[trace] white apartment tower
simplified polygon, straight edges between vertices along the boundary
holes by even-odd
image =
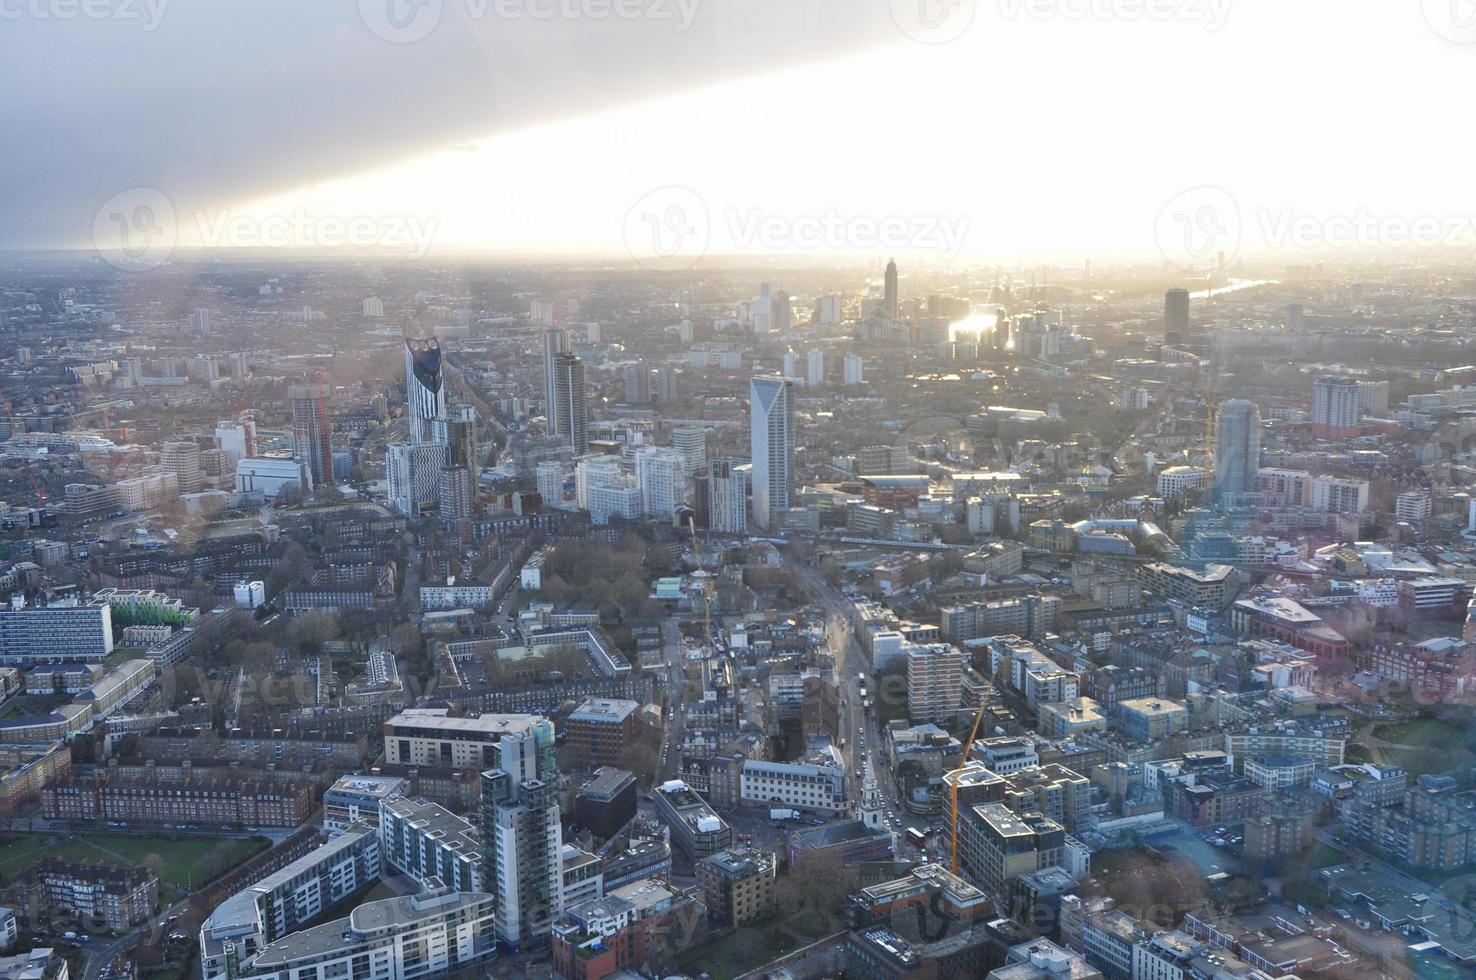
[[[674,449],[648,446],[640,448],[635,454],[636,482],[640,492],[642,516],[670,522],[677,508],[684,502],[687,475],[687,464],[683,454]]]

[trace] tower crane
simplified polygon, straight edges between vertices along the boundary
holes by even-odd
[[[952,781],[950,795],[951,826],[950,831],[950,872],[958,874],[958,847],[959,825],[958,800],[959,783],[962,771],[968,761],[982,721],[987,702],[981,698],[981,703],[974,719],[968,738],[963,747],[963,755],[957,772],[959,776]]]

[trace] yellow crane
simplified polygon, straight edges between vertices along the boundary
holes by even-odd
[[[960,777],[956,777],[951,784],[951,825],[950,832],[951,842],[950,869],[953,874],[958,874],[958,842],[959,830],[958,793]],[[969,759],[973,744],[977,737],[987,703],[981,698],[981,704],[975,716],[968,738],[963,747],[963,753],[958,772],[961,774]]]

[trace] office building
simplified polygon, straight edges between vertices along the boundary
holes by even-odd
[[[439,340],[432,338],[405,338],[406,415],[411,444],[446,443],[447,408],[445,378],[442,351]]]
[[[588,428],[589,417],[584,363],[577,357],[567,351],[553,356],[554,426],[551,431],[565,441],[575,455],[581,455],[587,452],[589,447]]]
[[[671,845],[682,852],[690,861],[696,861],[723,850],[732,844],[733,834],[731,827],[717,815],[704,798],[680,780],[669,780],[656,788],[652,795],[657,818],[671,830]]]
[[[787,807],[825,816],[837,816],[849,807],[847,780],[843,761],[834,751],[791,762],[743,759],[738,770],[738,803],[745,806],[761,807],[772,806]],[[715,773],[713,778],[715,799],[719,777]]]
[[[572,754],[572,763],[581,768],[590,770],[619,763],[627,748],[633,744],[637,733],[639,704],[635,701],[600,698],[588,698],[571,713],[563,726],[566,746]]]
[[[774,911],[776,894],[776,863],[774,855],[749,848],[734,848],[713,854],[697,863],[696,874],[710,918],[721,928],[737,928],[767,917]]]
[[[1358,433],[1361,413],[1361,397],[1358,380],[1351,377],[1323,376],[1315,379],[1313,393],[1313,421],[1316,433],[1327,438],[1344,438]]]
[[[658,953],[681,953],[681,939],[697,914],[697,906],[691,895],[650,878],[643,878],[607,892],[605,897],[570,905],[554,925],[552,955],[554,975],[562,980],[599,980],[610,975],[635,976],[639,968]]]
[[[1234,507],[1242,498],[1256,491],[1260,452],[1260,412],[1254,403],[1243,400],[1230,400],[1221,405],[1216,424],[1213,495],[1217,504]]]
[[[606,766],[595,770],[592,779],[580,788],[575,798],[574,809],[575,822],[581,827],[588,830],[598,838],[607,839],[615,835],[635,818],[637,811],[637,791],[635,776],[627,770]]]
[[[779,513],[790,508],[792,455],[792,383],[786,379],[777,377],[756,377],[751,380],[751,447],[753,490],[753,511],[756,524],[765,529],[772,527]]]
[[[687,460],[679,450],[645,445],[636,451],[635,458],[636,483],[640,493],[642,516],[670,523],[678,507],[684,504],[687,475]]]
[[[899,310],[898,271],[895,261],[889,259],[884,274],[883,314],[888,320],[898,320]]]
[[[563,890],[562,837],[553,724],[539,716],[501,716],[508,720],[491,750],[483,753],[486,764],[482,773],[481,832],[483,851],[483,878],[486,889],[496,897],[496,932],[498,939],[516,948],[535,944],[548,935],[554,917],[561,911]],[[486,738],[485,728],[475,733],[477,738]]]
[[[986,892],[1002,907],[1008,904],[1012,881],[1020,876],[1048,867],[1060,866],[1064,859],[1066,833],[1060,825],[1038,813],[1018,815],[1001,803],[987,803],[961,809],[958,847],[960,866],[966,877]]]
[[[1045,938],[1038,938],[1011,948],[1004,965],[989,972],[984,980],[1103,980],[1104,974],[1090,963],[1088,959]]]
[[[235,472],[235,486],[238,493],[260,492],[269,500],[276,498],[285,492],[291,495],[301,495],[311,488],[311,480],[305,464],[286,455],[271,455],[245,458],[237,462]]]
[[[313,487],[325,487],[333,482],[331,427],[327,406],[328,386],[321,384],[292,385],[289,390],[292,418],[293,458],[304,464]]]
[[[1187,289],[1177,288],[1167,291],[1165,299],[1165,320],[1164,343],[1168,346],[1177,346],[1187,343],[1191,337],[1190,293]]]

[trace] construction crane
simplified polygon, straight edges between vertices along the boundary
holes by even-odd
[[[703,630],[703,644],[712,645],[712,608],[715,585],[714,577],[706,574],[699,536],[695,523],[695,513],[688,513],[687,520],[692,540],[693,554],[699,572],[703,574],[704,625]]]
[[[981,698],[981,704],[975,716],[968,738],[963,747],[963,754],[958,771],[960,775],[952,781],[950,796],[951,825],[950,832],[950,872],[958,874],[958,847],[959,825],[958,800],[959,783],[962,771],[968,761],[975,740],[982,722],[986,706],[988,702]]]

